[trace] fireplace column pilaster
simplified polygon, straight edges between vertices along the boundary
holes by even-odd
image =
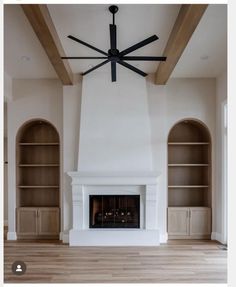
[[[72,184],[72,193],[73,211],[73,230],[79,230],[84,229],[84,203],[83,205],[84,199],[84,189],[83,185],[76,184]]]
[[[147,230],[151,230],[156,229],[158,228],[157,223],[157,216],[158,218],[157,209],[157,195],[158,193],[157,188],[157,184],[153,185],[146,185],[146,207],[145,212],[146,210],[145,222],[145,226]]]

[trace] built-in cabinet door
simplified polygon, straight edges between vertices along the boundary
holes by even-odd
[[[189,235],[189,216],[188,218],[189,212],[189,208],[181,207],[176,208],[172,207],[170,208],[168,208],[168,235],[173,236],[185,236]]]
[[[211,231],[211,210],[210,208],[202,207],[191,207],[190,210],[190,235],[193,236],[210,235]]]
[[[17,211],[17,234],[20,236],[18,237],[25,236],[36,236],[37,234],[37,208],[18,208]]]
[[[38,211],[39,214],[38,219],[38,234],[41,235],[58,235],[59,231],[59,208],[39,208]]]
[[[205,207],[169,207],[168,210],[168,233],[169,239],[193,239],[210,238],[211,234],[211,208]]]
[[[17,208],[17,234],[18,238],[22,239],[39,238],[58,238],[59,232],[59,208],[49,207],[34,207],[36,208],[30,207],[23,208]]]

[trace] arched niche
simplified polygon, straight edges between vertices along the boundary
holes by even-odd
[[[210,144],[211,139],[209,131],[207,127],[201,122],[197,120],[191,119],[184,119],[175,124],[171,129],[169,133],[168,140],[168,142],[209,142]]]
[[[19,142],[46,143],[51,143],[56,142],[54,143],[59,143],[59,135],[55,127],[49,122],[45,120],[41,119],[34,119],[29,121],[28,121],[21,126],[18,132],[17,137],[17,141]]]
[[[18,238],[58,238],[59,230],[60,185],[60,142],[59,135],[55,127],[48,121],[41,119],[33,119],[22,125],[18,132],[16,139],[16,185],[17,225],[17,234]]]
[[[197,120],[193,119],[183,119],[174,125],[169,132],[168,141],[168,230],[169,238],[209,238],[211,229],[210,217],[211,217],[211,160],[211,137],[208,129],[204,124]],[[191,230],[195,228],[199,228],[195,233]]]

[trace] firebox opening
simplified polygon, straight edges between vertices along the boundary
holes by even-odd
[[[140,195],[90,195],[89,199],[90,205],[90,223],[89,227],[92,228],[140,228]]]

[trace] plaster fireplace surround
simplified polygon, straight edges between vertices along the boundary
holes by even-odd
[[[73,226],[69,233],[69,245],[74,246],[154,246],[159,245],[158,214],[158,183],[160,174],[152,170],[152,155],[149,118],[147,101],[146,80],[132,73],[120,73],[118,69],[119,77],[118,82],[111,83],[107,73],[92,73],[83,78],[81,112],[78,163],[77,171],[67,172],[71,178],[73,210],[72,214]],[[91,195],[135,195],[139,197],[139,225],[135,228],[90,228],[90,200]]]

